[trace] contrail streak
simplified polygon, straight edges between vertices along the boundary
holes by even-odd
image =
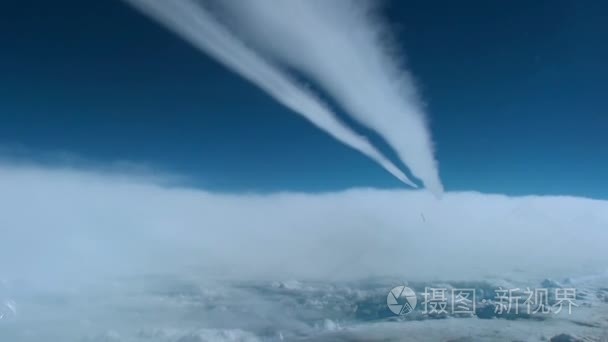
[[[359,0],[250,0],[246,1],[230,0],[207,0],[203,2],[209,5],[232,31],[247,44],[254,47],[262,54],[284,65],[299,71],[314,81],[330,95],[350,115],[361,124],[375,131],[390,145],[404,164],[408,166],[414,176],[422,180],[427,188],[438,196],[443,192],[426,117],[410,72],[399,63],[402,58],[390,41],[390,33],[372,9],[378,2]]]
[[[414,187],[418,187],[405,174],[372,145],[366,138],[356,133],[337,118],[335,114],[319,99],[311,92],[304,88],[281,69],[261,56],[237,38],[202,7],[190,0],[176,1],[132,0],[125,0],[136,8],[173,31],[199,49],[208,54],[264,90],[279,102],[306,118],[318,127],[345,144],[359,151],[378,163],[389,172],[403,182]]]

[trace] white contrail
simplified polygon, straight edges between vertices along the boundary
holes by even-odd
[[[440,195],[443,191],[433,150],[429,129],[411,75],[400,64],[392,46],[387,40],[387,33],[380,21],[372,15],[373,3],[369,1],[337,0],[251,0],[245,1],[229,0],[209,1],[229,28],[246,42],[280,63],[300,71],[313,79],[333,97],[357,121],[378,133],[397,153],[402,162],[435,194]]]
[[[267,61],[241,42],[212,17],[206,10],[190,0],[176,1],[134,0],[125,0],[129,3],[175,32],[195,46],[218,60],[226,66],[260,87],[284,105],[302,115],[314,124],[345,144],[359,151],[378,163],[389,172],[403,182],[413,187],[418,187],[405,174],[381,153],[364,137],[356,133],[339,120],[329,108],[312,93],[301,86],[278,67]]]

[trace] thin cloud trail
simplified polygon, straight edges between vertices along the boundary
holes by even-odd
[[[208,54],[264,90],[279,102],[303,116],[324,131],[343,143],[359,151],[378,163],[390,173],[403,182],[413,187],[418,187],[402,171],[389,160],[364,137],[356,133],[339,120],[333,112],[319,99],[311,92],[304,88],[278,67],[269,62],[241,42],[211,16],[204,8],[189,0],[179,1],[125,0],[125,1],[173,31],[199,49]]]
[[[369,1],[337,0],[330,1],[318,0],[251,0],[247,1],[229,0],[208,0],[203,2],[212,6],[227,26],[246,42],[277,62],[298,70],[315,81],[342,106],[345,111],[360,123],[378,133],[396,152],[401,161],[408,166],[413,175],[421,179],[427,188],[437,195],[441,195],[443,191],[426,118],[411,75],[398,61],[403,58],[396,53],[397,49],[387,39],[388,33],[381,20],[374,16],[373,6],[377,3]]]

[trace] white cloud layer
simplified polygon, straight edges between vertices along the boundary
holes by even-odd
[[[605,246],[608,239],[608,202],[570,197],[512,197],[474,193],[448,193],[440,202],[426,192],[361,189],[321,194],[280,193],[267,195],[246,194],[230,195],[185,188],[168,188],[141,179],[80,171],[4,165],[0,167],[0,271],[0,280],[21,280],[42,287],[62,286],[101,278],[154,273],[193,273],[247,280],[260,279],[318,279],[326,281],[377,276],[397,276],[406,279],[470,279],[515,272],[541,277],[554,275],[565,276],[605,270],[608,258]]]
[[[219,21],[195,0],[170,1],[128,0],[126,1],[163,24],[234,71],[263,89],[281,103],[302,115],[338,140],[368,156],[405,183],[415,186],[403,173],[364,138],[342,123],[326,105],[283,71],[283,66],[297,69],[316,81],[351,115],[362,124],[376,131],[394,148],[402,162],[435,194],[440,195],[443,190],[434,158],[430,135],[409,73],[398,66],[396,59],[391,57],[381,34],[382,28],[380,24],[371,20],[365,2],[343,1],[324,2],[316,1],[285,1],[213,2],[223,13]]]

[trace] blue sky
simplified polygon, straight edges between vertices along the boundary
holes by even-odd
[[[123,160],[149,165],[153,169],[185,175],[196,185],[209,189],[227,191],[325,191],[355,187],[399,188],[401,184],[371,161],[339,143],[256,88],[156,24],[119,2],[42,1],[33,3],[8,2],[0,5],[0,142],[4,155],[12,158],[26,150],[27,157],[34,160],[59,152],[70,152],[98,165]],[[388,3],[385,10],[428,110],[442,180],[448,191],[467,190],[512,194],[563,194],[608,198],[608,159],[606,130],[608,126],[605,97],[608,84],[607,3],[599,1],[520,1],[502,2],[469,1],[458,3],[417,1]],[[356,125],[357,130],[367,134],[395,160],[389,149],[374,134]]]

